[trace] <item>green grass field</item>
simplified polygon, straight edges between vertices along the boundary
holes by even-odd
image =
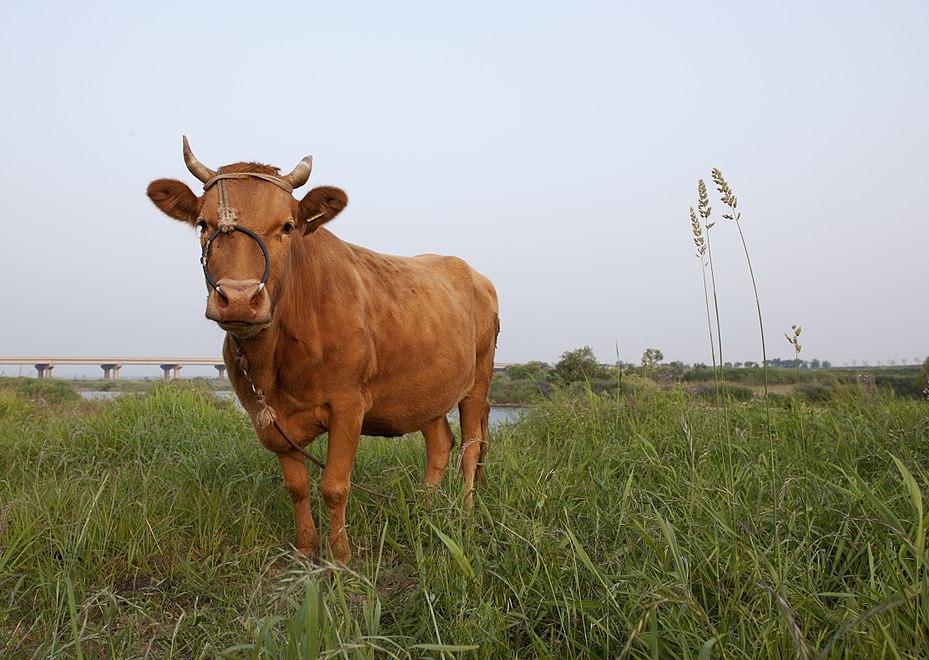
[[[517,424],[496,429],[472,515],[460,511],[457,472],[450,467],[444,487],[431,501],[421,485],[424,455],[421,438],[363,440],[353,480],[394,496],[391,503],[354,491],[348,513],[354,556],[349,570],[306,565],[288,550],[293,521],[276,460],[256,442],[242,412],[199,389],[174,384],[105,403],[80,402],[61,394],[46,401],[40,387],[0,390],[0,657],[92,657],[314,657],[320,652],[339,657],[724,657],[921,657],[929,650],[929,591],[926,496],[929,491],[929,406],[925,401],[851,393],[820,406],[783,396],[770,410],[770,433],[764,404],[756,400],[719,407],[676,390],[629,392],[622,396],[553,396]],[[313,511],[323,532],[329,523],[317,491]],[[312,451],[324,454],[324,438]]]

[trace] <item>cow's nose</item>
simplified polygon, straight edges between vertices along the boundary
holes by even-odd
[[[256,280],[242,280],[222,279],[217,282],[217,288],[210,291],[208,299],[206,314],[207,318],[222,323],[264,323],[270,320],[270,300],[266,289],[263,284]]]

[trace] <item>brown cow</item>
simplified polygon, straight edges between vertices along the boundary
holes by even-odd
[[[351,472],[361,434],[395,436],[421,430],[426,444],[425,484],[439,485],[455,440],[445,416],[457,404],[463,437],[461,462],[467,506],[488,440],[488,393],[499,325],[497,299],[492,283],[459,258],[434,255],[403,257],[382,254],[344,242],[322,227],[346,207],[347,196],[339,187],[314,187],[298,202],[289,191],[307,182],[312,161],[306,157],[289,176],[280,176],[277,168],[254,163],[237,163],[212,171],[194,157],[184,138],[184,157],[190,171],[207,185],[199,198],[181,181],[160,178],[149,185],[147,195],[166,215],[201,229],[201,245],[214,235],[209,254],[209,273],[216,286],[208,285],[206,316],[226,331],[223,353],[231,382],[263,445],[277,454],[296,517],[296,548],[315,558],[320,545],[309,504],[309,477],[303,458],[275,426],[259,423],[260,407],[234,355],[238,343],[255,385],[263,391],[284,432],[303,447],[328,430],[328,457],[321,481],[321,493],[330,513],[330,548],[334,560],[347,563],[350,552],[345,520]],[[269,269],[265,286],[259,278],[266,264],[257,242],[242,230],[215,232],[221,221],[249,229],[267,246]],[[221,194],[225,210],[233,213],[232,219],[220,219]]]

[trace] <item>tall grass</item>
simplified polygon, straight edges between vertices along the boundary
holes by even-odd
[[[767,398],[767,359],[763,318],[755,275],[741,223],[741,213],[737,208],[738,201],[730,186],[719,169],[715,168],[710,172],[721,198],[722,203],[726,205],[729,210],[721,216],[735,223],[737,227],[747,264],[753,290],[759,327],[762,356],[762,362],[765,378],[765,394]]]
[[[717,332],[716,334],[719,358],[719,364],[720,370],[724,363],[722,338],[717,285],[710,236],[710,230],[715,226],[715,222],[710,222],[712,211],[705,183],[701,178],[698,182],[698,210],[703,223],[703,228],[706,239],[706,251],[710,270]]]
[[[712,326],[712,322],[710,310],[706,271],[707,267],[706,255],[708,250],[706,240],[703,235],[703,228],[692,206],[689,211],[692,227],[693,238],[697,257],[700,261],[703,289],[708,333],[714,377],[718,386],[719,382],[716,359],[715,341]]]
[[[0,591],[0,656],[311,657],[317,652],[342,657],[568,657],[921,656],[926,646],[928,585],[924,514],[929,462],[927,403],[884,395],[851,397],[805,410],[808,450],[800,453],[798,418],[791,409],[770,411],[783,482],[773,494],[765,459],[765,412],[759,402],[729,405],[734,442],[719,436],[717,408],[696,403],[682,390],[649,390],[623,396],[555,395],[514,425],[497,428],[472,516],[459,509],[455,471],[432,499],[421,486],[424,456],[421,439],[364,439],[353,479],[393,494],[390,504],[354,492],[349,514],[355,553],[351,570],[310,566],[287,551],[293,521],[275,460],[258,445],[242,412],[198,390],[171,384],[146,395],[97,404],[36,405],[15,392],[0,391],[0,512]],[[314,509],[324,533],[323,505],[314,494]],[[774,529],[774,508],[782,510],[779,538]]]
[[[764,394],[764,404],[767,422],[767,431],[769,443],[771,482],[771,489],[775,490],[779,481],[774,446],[774,435],[771,428],[767,355],[763,317],[760,302],[755,275],[741,223],[741,213],[738,209],[738,200],[732,189],[718,168],[714,168],[711,172],[711,176],[717,188],[721,202],[727,207],[728,212],[722,214],[723,219],[734,222],[738,230],[749,273],[755,300],[761,345]],[[778,532],[777,510],[775,506],[775,536]],[[705,187],[701,187],[701,192],[705,195]]]

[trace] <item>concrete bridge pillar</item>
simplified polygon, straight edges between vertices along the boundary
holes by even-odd
[[[35,365],[37,372],[37,377],[40,379],[46,378],[50,378],[52,370],[54,367],[54,365],[49,363],[40,363]]]
[[[226,368],[224,364],[222,365],[216,364],[218,365],[213,365],[218,372],[218,379],[221,381],[225,380],[225,374]]]
[[[119,371],[122,365],[110,363],[111,364],[102,364],[100,365],[103,370],[104,374],[104,380],[118,379],[119,375]]]
[[[177,364],[163,364],[159,366],[164,371],[164,381],[166,382],[172,379],[178,379],[179,372],[183,365]]]

